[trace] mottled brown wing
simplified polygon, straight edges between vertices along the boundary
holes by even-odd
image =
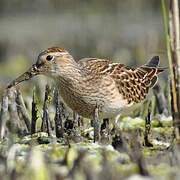
[[[115,81],[120,93],[122,94],[124,98],[128,100],[128,104],[129,103],[133,102],[138,103],[145,99],[149,89],[150,88],[154,87],[158,80],[158,74],[162,73],[164,70],[164,68],[157,68],[157,67],[159,63],[159,57],[157,56],[155,56],[146,64],[142,66],[135,68],[119,65],[119,68],[115,68],[117,69],[111,74],[112,77]]]
[[[113,63],[107,60],[94,58],[85,58],[81,60],[78,62],[84,69],[89,70],[92,74],[96,76],[99,75],[99,76],[110,75],[115,82],[120,94],[122,94],[124,98],[128,100],[128,103],[134,102],[138,103],[145,99],[149,89],[150,88],[154,87],[158,79],[157,75],[164,71],[164,69],[162,68],[157,68],[157,67],[159,63],[159,57],[155,56],[146,64],[142,66],[135,68],[129,67],[122,64],[117,63]]]

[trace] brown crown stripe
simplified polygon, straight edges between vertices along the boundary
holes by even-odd
[[[53,53],[54,52],[68,52],[63,48],[57,47],[53,47],[51,48],[46,49],[48,50],[43,51],[44,54],[48,53],[52,53],[51,52]]]

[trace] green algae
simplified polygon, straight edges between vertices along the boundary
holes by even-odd
[[[129,116],[125,117],[123,117],[119,122],[118,124],[120,128],[124,131],[135,130],[135,129],[144,128],[145,124],[145,120],[143,118],[139,117],[133,118]],[[162,127],[163,125],[163,128],[168,127],[166,126],[171,127],[172,127],[173,123],[172,121],[172,117],[171,116],[167,117],[163,116],[158,117],[160,118],[153,118],[151,122],[152,129],[154,127]]]
[[[68,147],[62,144],[57,143],[53,143],[52,146],[51,150],[50,151],[50,157],[52,161],[58,160],[63,161],[67,151]]]
[[[161,164],[155,165],[150,165],[149,164],[148,169],[152,174],[153,176],[157,177],[161,177],[166,175],[170,173],[177,172],[178,172],[180,167],[170,167],[169,165],[162,163]]]
[[[104,167],[104,162],[106,167],[111,167],[110,170],[114,173],[118,175],[123,175],[125,176],[133,174],[138,174],[139,170],[138,166],[134,163],[132,163],[129,157],[126,152],[122,153],[117,151],[110,145],[103,145],[96,143],[89,142],[71,143],[69,147],[63,143],[53,142],[51,143],[32,146],[28,144],[15,144],[13,148],[14,148],[17,156],[14,161],[13,158],[9,158],[9,162],[8,166],[9,172],[14,168],[16,168],[16,171],[21,174],[23,171],[23,175],[29,179],[50,179],[50,171],[56,173],[60,174],[62,177],[66,177],[73,168],[78,157],[80,152],[85,153],[81,164],[84,164],[84,167],[88,166],[93,173],[101,173]],[[158,177],[162,175],[165,176],[170,173],[176,171],[168,165],[159,163],[157,166],[152,165],[148,165],[149,172],[154,176]],[[145,146],[142,150],[145,157],[152,157],[158,154],[157,147],[147,148]],[[85,179],[84,171],[80,168],[74,175],[74,179],[80,178],[81,179]],[[43,133],[41,134],[34,134],[32,138],[43,137],[47,138],[47,135]],[[45,157],[48,158],[51,163],[45,164]],[[30,139],[31,136],[26,136],[25,139]],[[5,145],[1,145],[6,149]],[[27,163],[27,159],[29,159],[29,163]],[[178,167],[174,168],[178,170]]]
[[[152,147],[148,148],[143,148],[142,151],[145,157],[150,157],[157,154],[157,150],[156,152],[157,149],[155,147]]]
[[[116,173],[119,174],[128,175],[138,173],[139,170],[136,164],[132,163],[128,164],[122,164],[124,165],[120,164],[115,168]]]
[[[30,160],[29,168],[29,172],[32,172],[30,173],[29,174],[29,179],[32,180],[47,180],[51,179],[50,176],[49,172],[48,174],[48,169],[45,162],[44,156],[41,151],[37,150],[39,149],[34,148],[31,153]]]
[[[14,170],[23,177],[29,177],[25,179],[50,179],[56,175],[66,179],[86,179],[87,172],[98,175],[103,172],[115,174],[123,177],[135,174],[139,174],[139,169],[137,164],[133,162],[128,152],[126,152],[127,149],[120,152],[113,148],[111,144],[106,145],[98,143],[93,143],[93,127],[82,130],[81,136],[84,138],[82,142],[76,143],[72,140],[74,135],[65,134],[65,138],[57,139],[54,135],[50,136],[46,133],[40,132],[20,138],[16,136],[12,138],[13,145],[9,142],[8,138],[0,142],[0,152],[4,157],[8,157],[7,166],[9,175]],[[156,177],[164,176],[166,180],[171,173],[176,171],[179,167],[174,166],[174,170],[169,164],[163,164],[160,159],[156,166],[151,164],[151,159],[155,158],[161,151],[165,151],[170,144],[167,140],[172,136],[173,131],[173,127],[171,127],[172,121],[172,117],[156,116],[152,118],[151,129],[149,136],[153,147],[148,147],[142,146],[141,150],[145,159],[147,160],[147,165],[149,173]],[[132,118],[134,117],[123,117],[118,123],[123,135],[129,137],[132,131],[141,130],[139,137],[140,142],[143,142],[143,133],[145,129],[145,120],[140,117]],[[0,169],[5,172],[5,166],[0,163]],[[38,166],[32,164],[37,162]],[[73,172],[73,176],[69,175]],[[126,145],[130,148],[129,144]]]
[[[134,130],[138,128],[143,128],[145,126],[145,122],[142,118],[136,117],[138,118],[125,117],[119,122],[119,126],[122,131],[126,131],[126,132],[130,130]]]
[[[159,127],[155,128],[152,128],[152,132],[161,133],[159,134],[168,135],[172,135],[173,133],[174,128],[172,127]]]

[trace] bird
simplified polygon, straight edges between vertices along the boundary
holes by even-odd
[[[8,85],[7,88],[15,86],[21,82],[31,79],[33,77],[41,74],[49,77],[53,79],[65,104],[79,115],[90,119],[94,117],[95,110],[98,106],[99,117],[104,118],[112,118],[124,111],[134,104],[142,102],[146,97],[149,91],[149,89],[154,87],[158,80],[158,75],[162,73],[165,69],[157,66],[159,66],[159,56],[155,56],[142,66],[134,67],[127,66],[123,64],[113,62],[105,59],[95,58],[84,58],[76,61],[70,53],[66,49],[59,47],[52,47],[43,51],[38,55],[36,63],[31,66],[28,70]]]

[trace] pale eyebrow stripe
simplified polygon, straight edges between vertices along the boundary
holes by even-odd
[[[53,55],[57,56],[57,57],[62,55],[66,55],[70,53],[66,52],[56,52],[54,53],[50,53]]]

